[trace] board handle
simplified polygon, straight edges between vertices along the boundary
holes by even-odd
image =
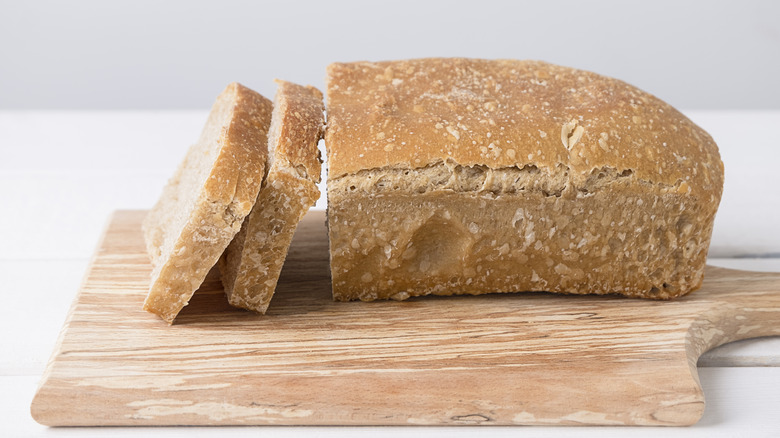
[[[726,343],[749,338],[780,335],[780,273],[770,272],[754,272],[707,266],[705,273],[704,286],[701,291],[692,293],[708,293],[712,304],[702,312],[689,328],[686,340],[686,348],[693,367],[704,352]]]

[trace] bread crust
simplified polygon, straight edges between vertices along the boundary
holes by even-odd
[[[156,314],[170,324],[189,300],[235,235],[254,204],[263,179],[267,154],[267,138],[273,103],[257,93],[237,83],[230,83],[217,99],[198,142],[192,146],[174,175],[165,188],[160,199],[144,220],[143,226],[146,243],[153,265],[150,288],[143,309]]]
[[[269,141],[269,158],[270,168],[252,211],[246,219],[239,233],[219,261],[222,282],[230,304],[264,314],[274,293],[279,276],[297,225],[311,206],[315,204],[320,195],[316,183],[320,181],[321,161],[317,145],[324,131],[324,108],[321,92],[312,86],[306,87],[277,79],[278,89],[274,104]]]
[[[588,178],[594,169],[609,168],[633,171],[636,178],[654,183],[669,185],[687,184],[694,196],[720,198],[723,181],[723,168],[716,145],[708,134],[667,103],[622,81],[593,73],[536,61],[435,58],[403,61],[333,63],[327,69],[328,130],[325,137],[329,156],[329,181],[366,169],[419,168],[447,160],[465,166],[484,165],[493,169],[531,165],[553,172],[566,173],[575,188]]]
[[[489,60],[451,58],[333,64],[328,69],[328,128],[325,136],[329,162],[328,211],[334,298],[372,300],[430,294],[468,294],[538,290],[573,293],[611,293],[650,298],[672,298],[690,292],[700,285],[715,214],[722,194],[723,168],[716,145],[708,134],[675,109],[655,97],[621,81],[592,73],[535,61]]]

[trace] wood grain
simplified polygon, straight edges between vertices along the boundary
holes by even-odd
[[[707,349],[737,339],[780,334],[780,274],[748,272],[708,267],[702,289],[676,301],[662,302],[613,297],[556,295],[543,293],[497,294],[473,297],[423,297],[402,302],[338,303],[331,301],[324,212],[310,212],[298,229],[268,314],[262,316],[229,307],[214,270],[172,327],[140,309],[148,287],[150,268],[139,229],[144,211],[119,211],[112,218],[72,307],[31,408],[33,417],[44,425],[238,425],[261,424],[333,425],[427,424],[686,425],[697,422],[704,409],[704,399],[697,377],[696,358]]]

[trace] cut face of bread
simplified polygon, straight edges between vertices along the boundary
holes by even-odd
[[[260,313],[265,313],[273,294],[296,227],[304,215],[320,196],[316,183],[320,182],[321,164],[317,144],[322,135],[324,123],[324,110],[321,93],[313,87],[306,87],[282,81],[277,81],[279,87],[275,99],[269,139],[269,170],[252,211],[245,221],[239,233],[228,248],[219,263],[222,282],[230,304]]]
[[[151,286],[143,308],[158,315],[170,324],[189,300],[235,235],[254,204],[263,179],[267,154],[267,141],[273,103],[257,93],[236,83],[231,83],[217,98],[198,142],[191,147],[175,174],[164,189],[160,199],[145,219],[143,225],[145,240],[153,265]]]
[[[404,299],[411,296],[527,291],[606,294],[611,293],[650,298],[672,298],[696,289],[701,283],[714,217],[722,193],[723,167],[716,146],[709,135],[668,104],[621,81],[569,68],[529,61],[454,59],[422,59],[393,62],[334,64],[329,67],[327,88],[328,126],[325,138],[329,161],[328,218],[334,299],[344,300]]]

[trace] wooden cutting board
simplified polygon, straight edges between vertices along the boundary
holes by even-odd
[[[493,424],[686,425],[697,422],[705,407],[695,365],[700,354],[716,345],[743,338],[780,334],[780,274],[747,272],[708,267],[702,289],[671,303],[595,296],[568,296],[538,293],[416,298],[404,302],[336,303],[331,300],[324,212],[311,212],[299,227],[269,312],[264,317],[229,307],[214,270],[172,327],[141,309],[151,269],[144,251],[140,225],[145,211],[119,211],[112,218],[73,305],[31,407],[33,418],[45,425],[241,425],[278,424],[313,425]]]

